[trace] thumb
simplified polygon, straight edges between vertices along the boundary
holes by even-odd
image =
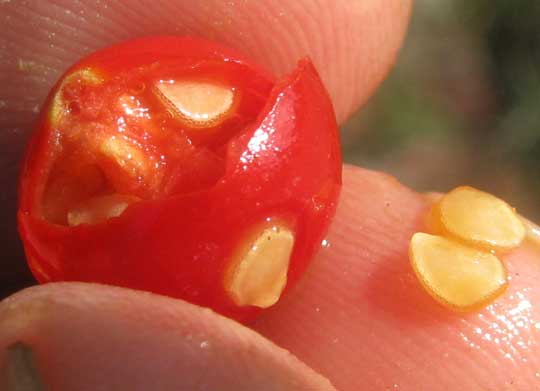
[[[243,326],[208,310],[180,301],[156,295],[94,284],[61,283],[43,285],[25,290],[0,303],[0,389],[5,390],[39,390],[43,389],[59,391],[112,390],[257,390],[264,391],[279,390],[302,391],[308,390],[329,391],[334,390],[330,383],[298,360],[291,354]]]

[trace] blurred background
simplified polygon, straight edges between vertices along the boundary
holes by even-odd
[[[468,184],[498,195],[516,207],[521,213],[538,222],[540,218],[540,2],[535,0],[416,0],[410,30],[396,66],[372,100],[343,128],[344,159],[348,162],[391,173],[404,183],[420,191],[447,191],[458,185]],[[353,129],[361,128],[362,132],[349,132]]]

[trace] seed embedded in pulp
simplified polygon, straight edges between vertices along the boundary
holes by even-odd
[[[413,268],[423,287],[438,301],[444,305],[458,311],[468,311],[477,309],[493,300],[504,291],[507,285],[506,271],[501,261],[493,254],[467,246],[446,238],[417,232],[412,238],[410,244],[410,260]]]
[[[175,81],[164,80],[157,83],[156,88],[157,94],[164,102],[178,117],[186,122],[191,126],[198,127],[210,127],[215,126],[222,122],[227,116],[233,105],[235,96],[234,89],[208,82],[183,80]]]
[[[135,147],[125,140],[113,136],[108,138],[100,145],[99,152],[109,159],[125,173],[123,174],[134,178],[139,177],[150,177],[154,174],[151,171],[145,155],[142,151]]]
[[[252,243],[247,252],[241,253],[242,258],[234,263],[225,280],[225,288],[231,298],[237,305],[242,306],[250,305],[265,308],[270,307],[278,301],[286,285],[289,262],[295,241],[293,232],[283,227],[271,227],[263,230],[260,234]]]
[[[96,224],[111,218],[120,216],[130,204],[131,204],[140,200],[136,197],[128,195],[112,194],[108,195],[95,197],[84,202],[84,203],[68,212],[67,218],[69,226],[77,226],[83,224]]]
[[[492,250],[509,250],[520,245],[525,236],[526,230],[517,213],[504,201],[492,195],[470,187],[458,187],[444,196],[437,206],[441,225],[448,233],[466,242]]]

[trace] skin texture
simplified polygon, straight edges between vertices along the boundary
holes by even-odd
[[[540,249],[526,245],[502,257],[511,278],[508,290],[493,304],[477,313],[455,314],[436,303],[419,285],[408,262],[408,242],[413,233],[424,229],[424,218],[430,203],[425,196],[412,191],[388,176],[349,166],[344,173],[344,185],[340,205],[328,238],[329,246],[321,252],[297,289],[258,320],[255,329],[295,354],[315,369],[329,378],[339,390],[384,390],[388,389],[413,390],[533,390],[540,386],[539,366],[540,318],[540,289],[535,282],[540,276],[538,265]]]
[[[218,389],[243,390],[334,390],[328,381],[317,374],[290,354],[247,328],[239,328],[237,324],[206,309],[161,296],[98,285],[73,283],[50,285],[48,289],[29,289],[5,301],[0,311],[0,320],[4,326],[0,331],[0,345],[15,338],[33,347],[33,358],[42,381],[50,390],[150,390],[214,390]],[[0,365],[6,374],[6,350],[0,351]],[[0,380],[0,387],[3,391],[12,380],[4,375]],[[88,335],[88,328],[96,330]]]
[[[336,218],[328,236],[329,246],[321,251],[303,280],[286,298],[257,321],[253,328],[292,353],[330,380],[337,390],[388,389],[419,390],[534,390],[538,385],[540,326],[540,289],[533,284],[540,276],[538,265],[539,250],[525,247],[504,258],[512,278],[509,290],[493,305],[480,312],[463,316],[454,314],[441,307],[422,290],[412,274],[407,257],[408,239],[413,231],[422,228],[424,214],[429,205],[425,197],[408,189],[386,175],[349,167],[345,170],[343,194]],[[167,300],[130,291],[72,283],[44,285],[21,293],[3,303],[0,312],[0,347],[21,340],[36,347],[38,365],[43,354],[60,355],[74,361],[65,378],[78,376],[78,360],[91,372],[124,370],[118,376],[143,370],[135,365],[138,355],[159,353],[160,357],[177,357],[203,360],[205,353],[181,343],[187,334],[201,335],[194,343],[208,341],[217,357],[230,362],[230,345],[223,345],[223,333],[233,329],[240,342],[252,337],[247,328],[228,322],[225,332],[221,318],[184,302]],[[249,371],[258,372],[259,350],[250,348],[245,354],[251,359],[244,363],[242,353],[232,361]],[[138,322],[152,325],[147,334],[159,342],[132,347],[141,334]],[[78,344],[80,358],[68,355],[66,346],[82,338],[87,342]],[[150,377],[168,372],[161,365],[151,365],[144,371]],[[277,361],[287,360],[288,354],[282,350],[270,350]],[[98,364],[90,364],[98,349],[102,357]],[[43,375],[57,371],[58,367],[45,366]],[[233,389],[237,385],[225,376],[222,381]],[[276,369],[280,376],[292,376],[281,367]],[[107,342],[95,346],[94,337]],[[180,340],[177,345],[160,342]],[[216,325],[201,329],[201,323]],[[111,375],[111,384],[121,380]],[[91,320],[98,316],[99,324]]]
[[[298,287],[253,326],[256,330],[290,352],[330,380],[338,390],[380,389],[419,390],[533,390],[539,387],[540,298],[538,258],[540,250],[525,247],[505,257],[511,279],[510,290],[493,305],[479,313],[460,316],[447,312],[421,290],[408,265],[407,250],[410,234],[422,227],[422,218],[428,206],[426,198],[382,174],[347,167],[340,206],[328,236],[329,246],[323,249]],[[32,117],[32,106],[39,103],[63,68],[90,48],[147,33],[195,32],[234,44],[274,70],[290,69],[292,59],[309,52],[320,64],[319,70],[328,84],[341,120],[364,101],[386,72],[403,37],[410,4],[404,1],[340,1],[264,3],[265,10],[292,7],[280,17],[279,11],[257,18],[244,15],[240,9],[214,7],[180,13],[182,2],[176,2],[155,18],[148,13],[116,3],[101,8],[97,19],[90,3],[81,12],[73,4],[67,16],[61,2],[29,2],[26,8],[2,3],[1,20],[8,23],[0,42],[7,55],[0,60],[0,74],[3,79],[2,99],[7,102],[1,113],[3,151],[1,185],[8,190],[14,186],[14,169]],[[160,375],[177,376],[166,370],[171,358],[199,363],[192,370],[180,372],[186,385],[201,379],[201,360],[209,359],[205,349],[197,349],[174,333],[205,334],[195,342],[207,341],[213,348],[212,370],[220,374],[220,389],[238,389],[239,381],[228,376],[224,364],[231,365],[231,373],[239,373],[236,364],[254,377],[298,379],[299,387],[321,379],[294,364],[288,353],[252,335],[247,329],[185,303],[109,288],[70,284],[50,284],[24,292],[0,305],[0,347],[7,347],[20,340],[36,346],[36,365],[49,380],[59,367],[42,363],[43,352],[61,357],[71,365],[65,384],[84,372],[100,371],[107,374],[109,390],[138,374],[137,378],[158,379]],[[6,252],[7,244],[2,249],[11,261],[1,268],[5,282],[20,272],[18,252]],[[266,362],[291,362],[290,367],[271,366],[271,376],[260,364],[262,356]],[[8,194],[0,221],[10,221],[13,205]],[[16,237],[10,224],[3,223],[2,239]],[[44,67],[24,66],[19,70],[16,58],[25,58]],[[269,51],[275,36],[282,33],[279,50]],[[77,355],[69,355],[67,340],[78,344]],[[253,7],[264,2],[239,2],[230,7]],[[233,346],[242,351],[232,360],[227,349]],[[136,323],[143,320],[149,327],[144,333]],[[157,358],[142,365],[138,360],[143,357]],[[254,390],[260,383],[241,383]],[[22,34],[32,25],[32,37]],[[337,78],[355,73],[357,79]],[[257,346],[239,343],[257,340]],[[174,379],[160,379],[175,386]],[[304,37],[320,37],[317,43]],[[102,27],[92,30],[92,22]]]

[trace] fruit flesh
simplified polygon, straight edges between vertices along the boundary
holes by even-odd
[[[467,243],[490,250],[509,250],[520,245],[525,236],[525,227],[513,209],[505,202],[489,194],[470,187],[458,187],[442,197],[438,205],[438,217],[440,221],[440,226],[449,234]]]
[[[60,143],[55,165],[49,174],[42,201],[42,215],[54,224],[74,225],[103,222],[102,218],[74,219],[87,202],[94,215],[116,217],[118,213],[108,213],[106,203],[94,201],[117,193],[135,199],[156,199],[189,191],[195,191],[210,187],[223,175],[224,165],[220,145],[195,145],[190,134],[191,128],[219,127],[231,114],[242,118],[243,122],[254,120],[255,113],[233,113],[238,107],[233,88],[224,86],[222,82],[190,80],[179,71],[176,78],[169,77],[166,83],[150,74],[124,74],[109,78],[104,70],[85,68],[66,75],[54,97],[49,118]],[[246,99],[263,101],[245,92]],[[154,90],[145,87],[152,84],[157,85]],[[171,106],[178,115],[171,115]],[[97,211],[101,204],[105,209]]]
[[[419,280],[423,286],[433,297],[444,305],[458,311],[467,311],[477,309],[493,300],[504,291],[507,284],[506,277],[506,272],[502,263],[494,254],[466,246],[450,239],[423,233],[416,233],[411,240],[410,249],[410,259],[414,270]]]
[[[82,68],[66,76],[61,83],[59,88],[60,92],[67,84],[77,84],[80,86],[91,85],[96,86],[103,83],[103,76],[91,68]],[[51,123],[55,124],[61,121],[62,117],[72,111],[76,110],[75,106],[70,106],[69,103],[62,98],[61,94],[56,94],[53,98],[49,112],[49,118]]]

